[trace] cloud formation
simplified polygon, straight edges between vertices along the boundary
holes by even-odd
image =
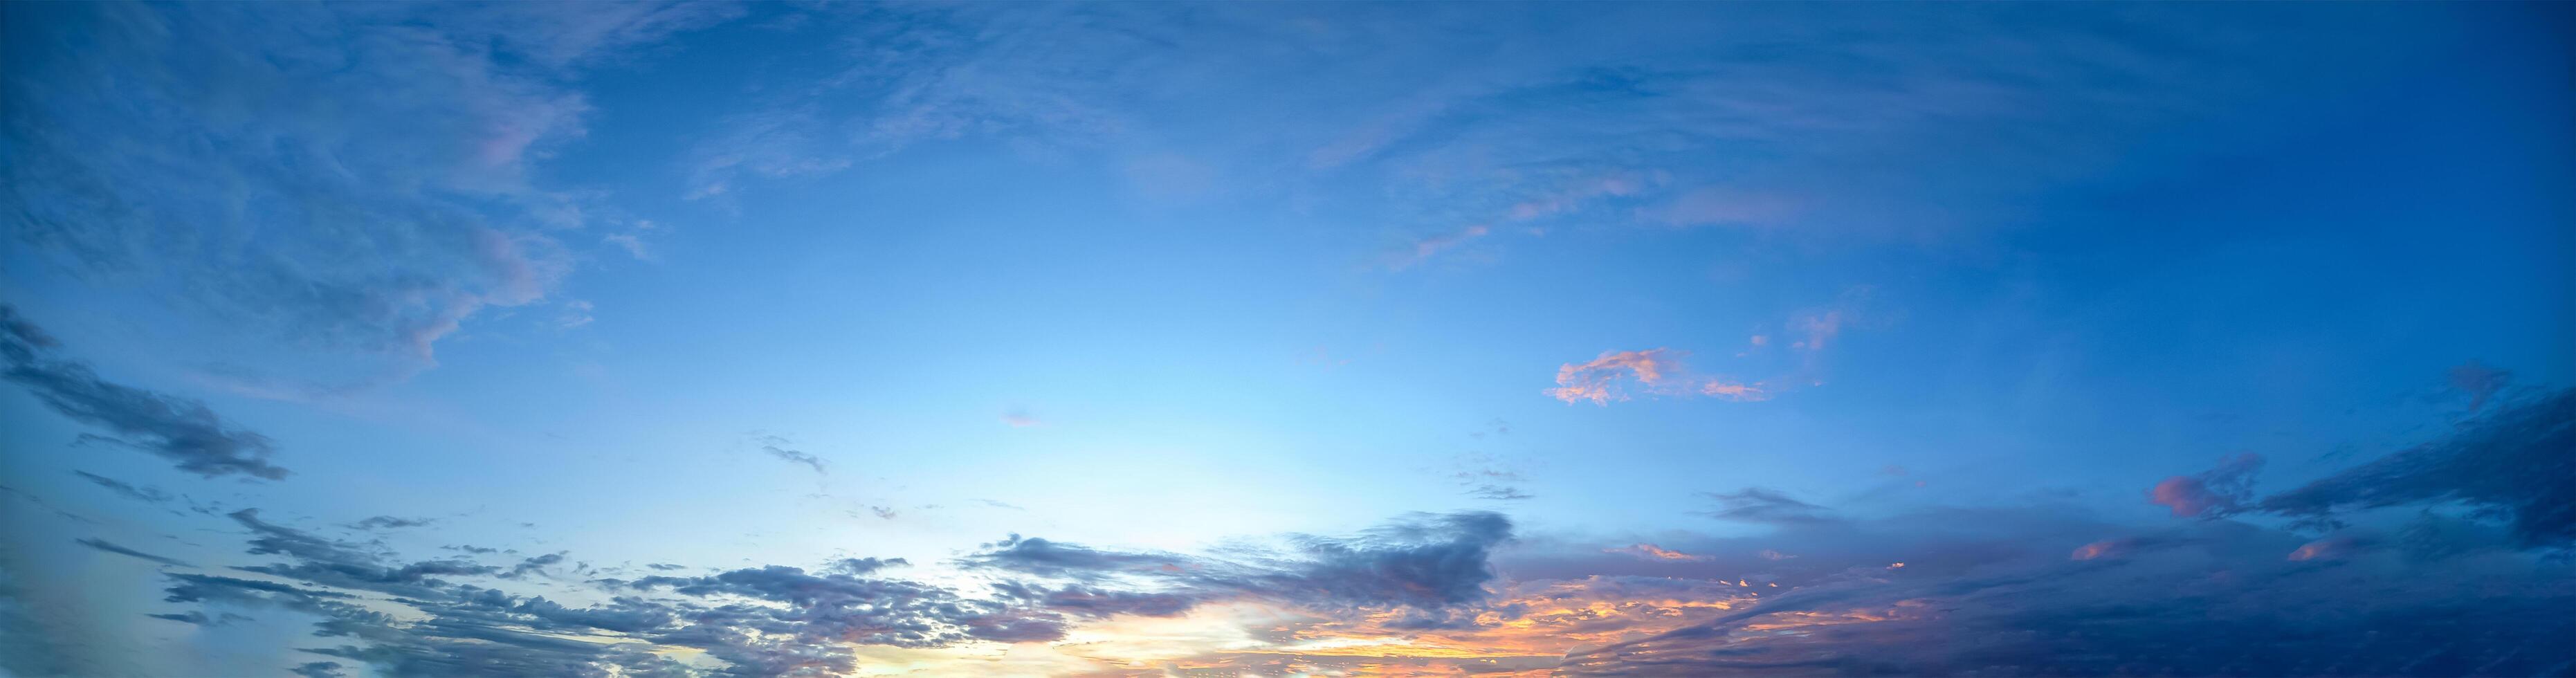
[[[585,223],[583,198],[536,185],[532,165],[564,141],[581,136],[589,103],[564,80],[602,55],[730,16],[738,7],[686,4],[572,10],[560,7],[274,6],[104,4],[11,8],[11,29],[5,42],[12,77],[0,93],[0,107],[10,111],[0,133],[12,159],[1,172],[9,205],[0,227],[78,275],[105,277],[177,302],[204,326],[241,334],[204,334],[245,347],[277,342],[320,351],[246,365],[273,377],[331,387],[402,376],[435,363],[434,346],[483,310],[528,305],[546,297],[570,268],[570,252],[551,232]],[[227,359],[255,362],[261,354],[232,350]]]
[[[83,441],[112,444],[148,452],[172,462],[180,470],[206,477],[240,475],[269,480],[283,479],[289,472],[266,461],[275,452],[269,438],[227,422],[201,402],[109,382],[98,376],[87,364],[57,357],[58,342],[5,305],[0,307],[0,377],[24,386],[50,409],[68,418],[106,431],[108,435],[83,435]]]

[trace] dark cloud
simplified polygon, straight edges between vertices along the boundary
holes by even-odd
[[[771,435],[757,434],[754,439],[761,451],[769,455],[789,462],[807,465],[818,474],[827,474],[824,461],[809,453],[787,447],[793,442],[783,437]]]
[[[305,678],[345,678],[346,674],[341,671],[342,665],[337,662],[323,661],[303,663],[289,672],[293,674]]]
[[[1061,606],[1060,611],[1093,616],[1116,613],[1175,614],[1206,601],[1257,598],[1322,609],[1405,609],[1418,613],[1435,613],[1483,599],[1495,574],[1489,562],[1493,549],[1513,538],[1510,520],[1493,512],[1411,516],[1351,537],[1292,536],[1285,552],[1239,554],[1222,559],[1161,553],[1112,551],[1013,535],[959,561],[970,568],[1003,570],[1074,582],[1062,587],[1031,585],[1012,591],[1015,596]]]
[[[352,528],[363,530],[394,529],[425,526],[434,523],[436,519],[424,518],[406,518],[391,516],[375,516],[350,524]]]
[[[289,471],[266,462],[273,451],[270,439],[226,422],[200,402],[108,382],[100,378],[88,365],[53,356],[57,342],[18,316],[12,308],[0,304],[0,370],[0,376],[28,388],[44,405],[67,418],[104,429],[112,435],[83,435],[83,440],[111,443],[155,454],[175,463],[178,469],[208,477],[238,474],[273,480],[284,478]]]
[[[121,496],[138,501],[155,504],[164,503],[172,499],[170,495],[155,488],[139,487],[117,480],[81,471],[74,471],[75,474],[95,484],[108,489]]]
[[[1719,502],[1719,507],[1702,513],[1706,515],[1732,521],[1766,524],[1808,524],[1834,521],[1833,513],[1826,508],[1792,498],[1776,490],[1758,487],[1747,487],[1735,492],[1710,492],[1701,494]]]
[[[251,621],[250,617],[229,613],[222,613],[210,616],[202,612],[191,611],[178,614],[147,614],[146,617],[161,619],[201,626],[222,626],[241,621]]]
[[[2439,440],[2419,445],[2263,499],[2256,508],[2284,515],[2327,521],[2339,509],[2459,503],[2506,522],[2525,545],[2563,545],[2576,541],[2576,388],[2506,403]]]
[[[167,565],[188,567],[193,565],[178,560],[134,550],[95,538],[76,539],[76,543],[101,551],[123,555]]]
[[[1809,554],[1800,565],[1766,568],[1782,587],[1755,589],[1756,599],[1709,620],[1652,636],[1572,653],[1559,671],[1571,675],[2540,675],[2562,673],[2576,655],[2563,641],[2576,621],[2554,610],[2576,603],[2576,582],[2564,561],[2491,550],[2464,555],[2395,547],[2360,550],[2329,561],[2298,558],[2304,536],[2227,521],[2196,522],[2179,531],[2150,532],[2084,520],[2080,511],[2036,507],[1916,515],[1826,528],[1790,527],[1762,540],[1787,543]],[[1696,571],[1765,571],[1746,561],[1680,564]],[[2105,536],[2090,543],[2119,545],[2089,557],[2074,545],[2087,533]]]

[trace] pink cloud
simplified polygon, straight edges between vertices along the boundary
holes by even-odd
[[[1627,392],[1619,386],[1622,381],[1633,381],[1641,392],[1661,395],[1714,397],[1739,402],[1768,400],[1772,395],[1759,384],[1748,384],[1715,377],[1691,376],[1681,362],[1682,352],[1664,348],[1634,351],[1607,351],[1589,362],[1561,364],[1556,379],[1557,387],[1543,390],[1546,394],[1569,404],[1587,401],[1599,405],[1628,398]]]
[[[1003,413],[1000,418],[1003,423],[1014,428],[1021,428],[1038,426],[1044,423],[1025,411],[1013,410]]]
[[[2075,549],[2070,556],[2070,560],[2092,560],[2107,556],[2115,555],[2122,550],[2122,542],[2115,540],[2106,540],[2086,544]]]
[[[2240,511],[2251,498],[2251,475],[2260,468],[2263,460],[2259,455],[2248,452],[2224,459],[2217,467],[2197,475],[2170,477],[2156,484],[2148,492],[2151,503],[2168,507],[2175,517],[2219,517]]]
[[[1708,556],[1689,554],[1670,550],[1648,543],[1640,543],[1631,546],[1605,550],[1609,553],[1623,553],[1635,555],[1641,558],[1653,560],[1688,561],[1700,561],[1709,560]]]
[[[1736,401],[1757,401],[1770,399],[1771,395],[1756,385],[1733,383],[1711,378],[1700,387],[1700,392],[1705,395]]]
[[[1546,390],[1549,395],[1569,404],[1586,400],[1602,406],[1612,399],[1624,400],[1626,395],[1613,389],[1614,382],[1631,375],[1638,383],[1653,386],[1663,380],[1666,370],[1678,370],[1678,354],[1663,347],[1640,351],[1608,351],[1586,363],[1561,365],[1556,380],[1558,387]]]

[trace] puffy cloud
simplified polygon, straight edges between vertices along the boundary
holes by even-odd
[[[83,440],[111,443],[148,452],[173,462],[178,469],[209,478],[236,474],[271,480],[283,479],[289,472],[266,461],[274,451],[270,439],[227,422],[201,402],[109,382],[99,377],[88,365],[55,356],[59,343],[5,305],[0,307],[0,377],[27,387],[48,408],[68,418],[106,430],[107,436],[84,435]]]

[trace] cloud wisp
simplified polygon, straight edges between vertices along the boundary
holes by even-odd
[[[272,440],[222,419],[202,402],[106,381],[87,364],[58,356],[59,343],[5,305],[0,307],[0,376],[25,387],[50,409],[68,418],[106,431],[105,435],[84,434],[82,440],[137,449],[169,460],[180,470],[206,477],[237,475],[269,480],[283,479],[289,472],[267,461],[274,452]]]

